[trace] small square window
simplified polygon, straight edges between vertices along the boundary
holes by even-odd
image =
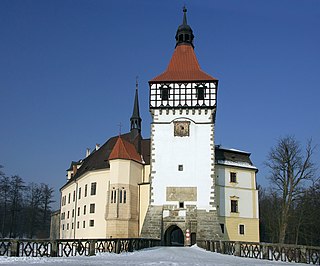
[[[183,165],[178,165],[178,171],[183,171]]]
[[[179,202],[179,208],[184,208],[184,202]]]
[[[230,172],[230,182],[232,183],[236,183],[237,181],[237,174],[234,172]]]
[[[89,222],[89,226],[92,227],[94,226],[94,220],[90,220]]]
[[[244,225],[240,224],[239,227],[239,234],[244,235],[244,229],[245,231]]]

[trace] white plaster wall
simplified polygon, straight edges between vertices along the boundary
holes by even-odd
[[[209,204],[212,183],[211,174],[213,153],[212,149],[213,141],[211,136],[213,127],[210,109],[206,113],[203,109],[200,114],[197,109],[193,114],[191,110],[187,115],[185,110],[181,113],[176,111],[174,114],[171,109],[168,114],[164,110],[160,116],[159,110],[154,110],[154,116],[152,142],[153,155],[152,156],[152,188],[153,195],[152,197],[154,205],[173,204],[173,202],[166,202],[166,187],[197,187],[197,192],[198,200],[196,204],[198,208],[210,210],[211,206]],[[173,121],[190,121],[190,137],[182,137],[174,136],[174,126]],[[178,171],[178,165],[183,165],[183,171]],[[189,203],[195,204],[194,201]]]
[[[244,168],[243,169],[239,168],[235,168],[222,166],[218,165],[220,166],[216,166],[216,174],[217,178],[216,181],[218,185],[225,186],[229,186],[233,184],[231,183],[230,182],[230,172],[235,172],[237,175],[237,181],[236,186],[240,188],[244,188],[253,189],[255,188],[255,181],[253,185],[252,182],[252,175],[255,175],[255,171],[253,170],[248,169]]]

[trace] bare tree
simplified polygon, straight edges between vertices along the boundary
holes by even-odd
[[[303,191],[303,187],[306,181],[313,179],[315,174],[315,168],[312,160],[312,156],[314,152],[315,146],[312,145],[311,140],[308,141],[303,153],[299,142],[292,136],[288,136],[283,138],[280,138],[276,146],[271,149],[268,155],[268,158],[265,164],[269,169],[271,174],[269,178],[272,186],[279,194],[281,201],[281,210],[279,228],[279,242],[284,244],[289,219],[290,217],[290,209],[292,208],[292,204]]]
[[[5,237],[6,235],[5,225],[7,220],[8,200],[10,187],[10,182],[9,177],[8,177],[0,170],[0,194],[1,218],[2,216],[1,223],[1,233],[2,237]],[[0,169],[4,167],[1,165],[0,165]]]

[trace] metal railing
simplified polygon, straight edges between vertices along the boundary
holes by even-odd
[[[260,259],[268,260],[272,261],[293,262],[311,264],[315,264],[320,265],[320,247],[305,246],[299,245],[278,244],[262,243],[229,241],[209,240],[205,240],[203,241],[197,241],[197,245],[209,251],[242,257]]]
[[[48,240],[10,239],[0,239],[0,256],[25,257],[65,257],[82,255],[83,256],[93,256],[97,253],[102,252],[118,253],[127,252],[131,252],[135,250],[157,246],[161,245],[161,241],[156,239],[133,238],[123,239],[70,239]]]

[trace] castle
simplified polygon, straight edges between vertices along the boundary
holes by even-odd
[[[67,180],[61,189],[61,208],[51,219],[58,227],[55,237],[63,239],[78,238],[126,238],[141,237],[161,239],[165,245],[177,245],[194,244],[197,240],[210,239],[219,239],[237,241],[259,241],[258,191],[256,187],[256,177],[257,169],[250,160],[250,153],[215,145],[215,121],[217,101],[218,80],[200,69],[194,50],[193,31],[187,22],[186,11],[184,7],[183,22],[177,29],[175,50],[167,68],[163,73],[149,81],[150,93],[150,111],[152,118],[150,139],[144,139],[141,134],[141,119],[139,111],[138,90],[136,85],[133,111],[130,121],[130,132],[112,137],[100,147],[98,146],[84,158],[78,161],[72,162],[67,172]],[[186,239],[186,231],[191,238]]]

